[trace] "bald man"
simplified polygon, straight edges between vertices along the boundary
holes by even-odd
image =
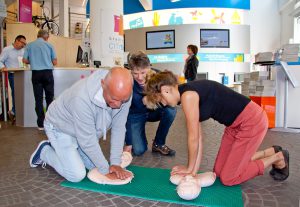
[[[125,137],[125,126],[131,101],[132,87],[133,82],[132,77],[129,71],[123,68],[113,68],[110,70],[100,70],[95,72],[89,77],[79,81],[70,88],[63,92],[49,107],[45,117],[44,126],[48,139],[41,142],[31,156],[30,161],[30,167],[44,166],[46,164],[51,166],[62,176],[66,179],[72,182],[79,182],[86,176],[86,168],[89,170],[97,168],[100,174],[105,175],[112,179],[125,179],[132,176],[130,172],[124,170],[120,167],[122,150]],[[110,164],[106,159],[99,144],[99,138],[106,140],[106,133],[111,128]]]

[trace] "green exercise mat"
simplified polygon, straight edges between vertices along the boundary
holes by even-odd
[[[60,185],[67,187],[109,194],[132,197],[150,200],[174,203],[179,204],[196,205],[200,206],[219,207],[223,206],[238,207],[243,206],[242,192],[240,186],[229,187],[222,185],[219,179],[210,187],[202,188],[199,197],[191,201],[187,201],[182,199],[177,195],[176,186],[169,181],[170,173],[169,169],[150,168],[135,166],[131,166],[126,168],[134,173],[134,178],[130,184],[118,186],[106,185],[102,185],[91,182],[87,177],[80,182],[74,183],[67,181],[63,181]]]

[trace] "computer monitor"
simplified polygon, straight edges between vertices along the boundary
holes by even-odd
[[[207,80],[208,78],[208,72],[203,72],[201,73],[197,73],[196,78],[198,80]]]
[[[146,32],[146,48],[147,50],[156,49],[164,49],[175,48],[175,30],[162,30],[160,31],[152,31]]]
[[[203,48],[230,48],[230,33],[229,29],[200,29],[200,47]]]
[[[81,63],[82,61],[83,51],[80,45],[78,47],[77,54],[76,63]]]

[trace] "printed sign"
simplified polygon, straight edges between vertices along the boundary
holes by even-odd
[[[200,62],[244,62],[244,54],[242,53],[198,53],[197,57]],[[165,63],[180,62],[184,62],[187,56],[186,54],[156,54],[154,55],[152,54],[147,56],[152,64],[159,63]]]
[[[143,18],[141,17],[138,18],[133,20],[130,20],[129,25],[129,27],[130,29],[143,28],[144,26]],[[125,19],[125,16],[124,17]]]

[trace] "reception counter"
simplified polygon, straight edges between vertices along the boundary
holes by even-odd
[[[37,118],[35,110],[35,101],[33,91],[32,83],[31,81],[32,71],[28,69],[8,69],[5,71],[13,71],[15,75],[14,74],[15,79],[14,84],[15,82],[15,96],[16,118],[16,125],[24,127],[36,127],[37,123],[36,122]],[[54,99],[59,96],[62,92],[79,80],[84,78],[88,76],[93,73],[93,71],[101,69],[107,69],[110,67],[92,68],[80,68],[60,67],[53,70],[54,82]],[[44,100],[44,107],[46,107],[46,104]]]

